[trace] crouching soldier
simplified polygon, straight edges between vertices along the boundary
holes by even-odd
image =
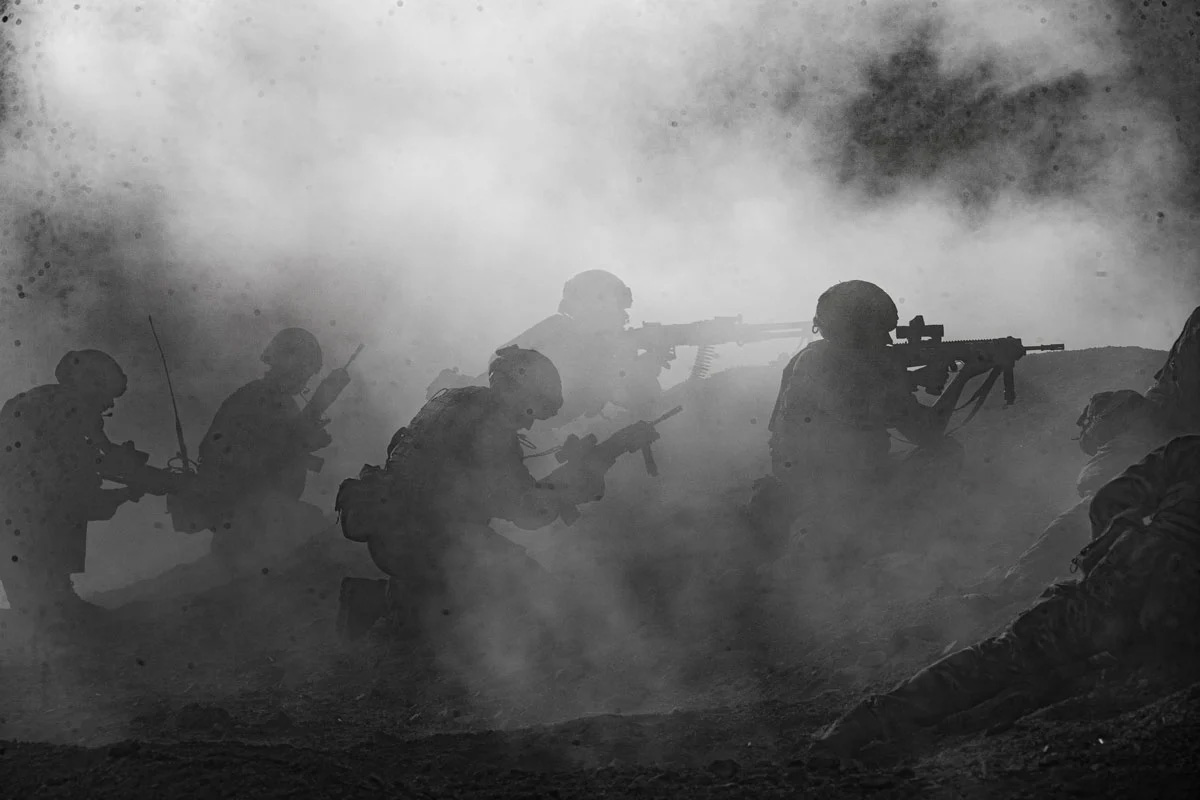
[[[864,536],[856,532],[871,527],[858,517],[850,524],[846,510],[878,506],[891,518],[901,503],[930,497],[933,487],[958,473],[963,458],[962,446],[946,435],[946,427],[968,381],[991,368],[984,360],[967,362],[932,407],[924,405],[915,397],[907,369],[890,356],[891,332],[897,327],[898,311],[893,299],[876,284],[852,279],[832,286],[818,298],[813,325],[823,338],[808,345],[787,364],[769,425],[772,474],[757,481],[746,511],[764,552],[773,559],[787,548],[793,523],[802,513],[811,527],[822,528],[844,520],[845,535],[824,534],[826,557],[853,564],[863,557],[862,548],[879,548],[880,536]],[[890,454],[892,428],[918,446],[900,461]]]
[[[213,531],[212,554],[230,573],[262,568],[273,557],[281,556],[330,525],[321,509],[302,500],[309,471],[320,471],[323,460],[314,454],[332,443],[324,413],[350,381],[345,366],[331,371],[302,408],[295,399],[322,368],[323,354],[317,338],[302,328],[286,328],[274,337],[260,357],[268,368],[264,376],[238,389],[219,408],[200,446],[197,477],[183,490],[168,497],[168,507],[177,530],[191,533],[207,529]]]
[[[1164,655],[1196,652],[1200,636],[1200,434],[1172,439],[1098,490],[1088,507],[1093,540],[1074,560],[1081,579],[1052,586],[1037,604],[1014,619],[1002,634],[943,658],[885,694],[867,699],[835,723],[817,742],[816,751],[851,758],[873,741],[918,740],[939,728],[959,731],[1008,721],[1060,699],[1068,682],[1098,656],[1131,657],[1142,646]]]
[[[575,448],[578,455],[541,480],[535,480],[523,462],[521,431],[558,413],[563,401],[559,373],[549,359],[535,351],[509,346],[498,351],[488,370],[489,385],[453,388],[438,392],[390,442],[385,467],[365,467],[359,478],[344,481],[336,501],[343,531],[350,540],[366,543],[376,566],[390,577],[377,581],[348,578],[343,583],[339,621],[340,634],[349,640],[360,636],[385,614],[399,636],[430,632],[432,621],[452,615],[456,624],[466,617],[474,624],[503,624],[507,632],[521,629],[511,618],[537,614],[539,587],[553,591],[548,574],[518,546],[488,527],[492,517],[509,521],[526,531],[542,528],[561,518],[569,524],[578,516],[577,506],[603,498],[605,474],[621,453],[645,450],[658,437],[651,423],[634,423],[604,442]]]
[[[99,350],[68,351],[55,368],[56,383],[36,387],[9,400],[0,412],[0,543],[0,576],[11,608],[22,616],[40,622],[77,621],[98,608],[77,597],[70,576],[85,571],[88,522],[110,520],[123,503],[139,501],[147,488],[143,486],[103,489],[105,479],[133,483],[130,475],[141,474],[139,454],[129,445],[114,445],[104,433],[104,417],[126,390],[127,378],[115,360]]]

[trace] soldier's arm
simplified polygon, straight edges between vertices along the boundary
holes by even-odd
[[[141,490],[133,487],[126,487],[117,489],[98,490],[91,494],[87,502],[87,520],[92,521],[106,521],[111,520],[120,506],[127,502],[136,502],[145,494]]]
[[[954,378],[945,388],[932,406],[927,406],[918,401],[907,379],[907,370],[899,369],[889,387],[889,397],[897,415],[897,421],[894,427],[916,445],[932,445],[944,436],[951,418],[957,408],[968,382],[990,368],[990,364],[978,359],[974,359],[963,364]]]
[[[487,500],[494,516],[511,522],[524,530],[535,530],[551,524],[559,515],[559,505],[555,492],[539,484],[524,465],[520,444],[512,430],[493,422],[484,423],[478,437],[475,463],[480,465],[485,474]]]
[[[1104,532],[1116,517],[1126,513],[1140,518],[1153,512],[1173,484],[1194,477],[1200,469],[1200,436],[1183,436],[1175,439],[1151,452],[1140,462],[1132,466],[1097,491],[1092,501],[1089,513],[1093,534],[1098,535]]]

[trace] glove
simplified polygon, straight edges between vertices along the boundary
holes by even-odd
[[[322,449],[328,446],[333,442],[332,437],[324,426],[329,420],[322,420],[319,426],[307,426],[303,436],[304,452],[311,452]]]

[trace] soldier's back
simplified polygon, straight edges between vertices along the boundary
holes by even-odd
[[[772,430],[775,446],[790,452],[793,458],[817,465],[833,466],[838,463],[850,470],[873,469],[887,456],[891,444],[887,431],[889,398],[894,392],[896,378],[883,354],[837,347],[824,339],[809,345],[790,362],[786,370]]]
[[[463,473],[487,466],[479,461],[478,442],[488,424],[497,415],[498,407],[490,387],[471,386],[443,390],[428,401],[408,425],[394,437],[389,449],[388,462],[390,467],[424,474],[431,483],[454,481]]]
[[[68,489],[102,484],[95,467],[99,451],[89,439],[102,432],[102,419],[82,407],[77,396],[61,385],[51,384],[33,388],[10,399],[0,410],[0,434],[3,440],[0,462],[6,488],[19,490],[42,489],[60,492]]]
[[[201,475],[214,484],[245,487],[262,483],[284,483],[291,494],[299,495],[294,486],[298,477],[302,493],[304,474],[303,455],[295,440],[299,407],[294,398],[263,379],[257,379],[238,389],[223,402],[200,445],[198,455]]]
[[[496,475],[521,464],[520,444],[514,428],[505,422],[493,391],[488,387],[471,386],[444,390],[427,402],[410,423],[393,438],[388,457],[388,467],[403,491],[411,493],[414,503],[441,515],[485,520],[491,516],[488,509],[491,484]]]

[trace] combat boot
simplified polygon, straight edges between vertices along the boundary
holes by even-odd
[[[387,596],[388,579],[366,579],[349,577],[343,579],[339,596],[339,611],[337,621],[337,631],[339,638],[346,642],[354,642],[366,635],[378,621],[388,613]]]

